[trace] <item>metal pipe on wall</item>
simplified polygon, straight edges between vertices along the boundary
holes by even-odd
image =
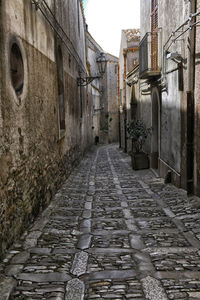
[[[166,69],[166,53],[175,42],[177,40],[188,31],[191,31],[191,29],[199,24],[200,24],[200,21],[194,22],[194,19],[198,16],[200,15],[200,11],[193,13],[189,13],[189,15],[188,19],[173,31],[172,32],[169,37],[165,43],[163,47],[163,71],[162,82],[163,90],[167,89],[167,85],[166,74],[167,74]],[[178,36],[174,37],[176,33],[180,31],[180,29],[187,25],[187,24],[189,25],[186,29],[181,32]],[[172,40],[170,44],[167,47],[167,45],[170,41],[171,40]],[[191,2],[189,0],[189,6],[191,6]],[[193,5],[196,6],[196,4]],[[197,0],[193,0],[195,1]],[[189,9],[190,11],[190,8]]]
[[[124,58],[124,72],[123,89],[124,93],[123,94],[123,105],[124,121],[124,152],[127,152],[127,113],[126,96],[126,77],[127,61],[127,51],[125,50],[123,54]]]
[[[121,129],[120,114],[120,73],[119,64],[118,62],[117,69],[117,80],[118,96],[118,130],[119,134],[118,132],[119,136],[119,148],[121,148]]]
[[[191,26],[188,32],[187,47],[187,91],[186,89],[187,97],[187,147],[186,158],[187,162],[186,165],[187,187],[187,194],[193,194],[194,190],[194,77],[194,73],[195,67],[194,69],[195,47],[195,27],[192,27],[192,14],[194,14],[196,10],[196,0],[189,0],[189,20],[190,18],[189,25]]]

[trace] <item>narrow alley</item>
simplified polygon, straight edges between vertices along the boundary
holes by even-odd
[[[154,300],[177,299],[200,299],[200,235],[199,222],[200,208],[197,197],[189,200],[185,191],[178,189],[172,185],[165,185],[162,179],[156,177],[150,170],[138,171],[133,171],[130,164],[130,157],[119,150],[116,144],[94,147],[74,170],[58,192],[51,203],[36,221],[12,247],[0,266],[0,270],[2,274],[0,288],[0,300],[10,299],[14,300],[31,299],[79,300],[106,299],[149,299]]]

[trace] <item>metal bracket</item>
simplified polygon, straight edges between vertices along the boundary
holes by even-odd
[[[85,86],[89,84],[94,80],[96,79],[100,79],[102,77],[100,76],[97,76],[93,77],[87,77],[83,78],[81,77],[77,78],[77,85],[80,86]]]
[[[41,0],[32,0],[32,4],[35,5],[35,8],[37,11],[41,3]]]

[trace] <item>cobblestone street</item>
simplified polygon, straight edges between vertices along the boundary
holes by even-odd
[[[10,299],[14,300],[33,299],[77,300],[108,299],[160,300],[171,299],[181,300],[192,299],[200,299],[200,206],[197,198],[188,199],[185,191],[178,189],[171,185],[166,185],[149,170],[133,171],[130,164],[130,157],[119,150],[117,145],[95,147],[85,157],[58,192],[49,206],[39,217],[34,224],[9,251],[0,268],[1,273],[0,300]]]

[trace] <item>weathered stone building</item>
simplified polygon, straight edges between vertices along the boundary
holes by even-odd
[[[95,136],[100,136],[100,142],[117,141],[118,133],[115,129],[117,105],[117,74],[116,67],[119,60],[107,53],[107,70],[104,78],[98,78],[91,83],[87,81],[90,77],[99,76],[96,58],[103,50],[94,40],[87,31],[82,4],[81,0],[53,0],[38,1],[34,0],[0,1],[0,138],[0,258],[8,246],[14,241],[33,219],[50,201],[55,192],[94,141]],[[108,130],[102,134],[105,122]],[[108,92],[108,88],[112,88],[112,92]]]
[[[173,2],[169,2],[162,0],[153,0],[149,1],[141,0],[141,35],[139,68],[140,84],[140,111],[141,117],[147,124],[152,126],[152,132],[151,141],[146,150],[150,153],[151,168],[158,169],[159,174],[177,185],[187,189],[188,193],[194,193],[200,196],[200,184],[199,163],[200,159],[199,118],[199,66],[198,62],[199,58],[199,44],[198,27],[200,6],[198,0],[188,0]]]
[[[6,248],[16,238],[44,206],[48,204],[54,192],[67,176],[80,159],[85,149],[93,143],[91,103],[87,96],[86,87],[81,87],[81,93],[77,85],[77,77],[86,75],[86,59],[85,24],[81,2],[72,0],[62,1],[58,0],[54,1],[9,0],[0,2],[0,137],[0,256]]]
[[[195,63],[194,78],[194,131],[194,163],[194,169],[193,178],[194,192],[198,195],[200,195],[200,130],[199,132],[200,124],[200,62],[200,27],[198,26],[197,25],[195,36],[196,36],[195,41],[195,48],[194,52]],[[199,0],[194,4],[197,4],[195,8],[196,12],[200,12],[200,2]],[[196,22],[198,22],[200,17],[196,17]]]
[[[132,77],[135,77],[135,72],[138,73],[139,51],[140,31],[137,29],[129,29],[127,30],[122,30],[119,60],[119,71],[118,92],[120,116],[120,146],[126,152],[131,150],[131,144],[129,139],[128,141],[127,130],[127,125],[134,117],[136,112],[136,108],[135,104],[139,103],[137,101],[139,89],[133,83]]]
[[[102,141],[104,141],[104,143],[109,143],[118,142],[118,106],[117,83],[117,75],[118,65],[119,59],[116,57],[108,53],[106,53],[107,61],[107,69],[103,80],[102,101],[103,99],[102,104],[103,108],[101,111],[101,133]]]
[[[105,74],[100,78],[95,79],[88,88],[88,91],[91,96],[92,101],[93,105],[93,127],[93,137],[98,136],[100,143],[110,143],[118,141],[118,117],[117,80],[117,76],[118,58],[108,53],[105,53],[107,64]],[[87,64],[89,76],[98,76],[98,67],[96,63],[96,60],[100,54],[100,53],[104,52],[100,45],[96,42],[89,32],[87,32],[88,59]]]
[[[100,121],[102,105],[101,101],[102,85],[102,78],[96,78],[88,87],[88,94],[90,95],[92,103],[92,108],[93,122],[92,120],[93,141],[95,141],[95,137],[100,135]],[[87,32],[87,45],[88,49],[87,60],[87,64],[88,72],[89,76],[98,76],[99,72],[98,67],[96,63],[96,60],[99,55],[104,50],[97,43],[90,34],[91,33]]]

